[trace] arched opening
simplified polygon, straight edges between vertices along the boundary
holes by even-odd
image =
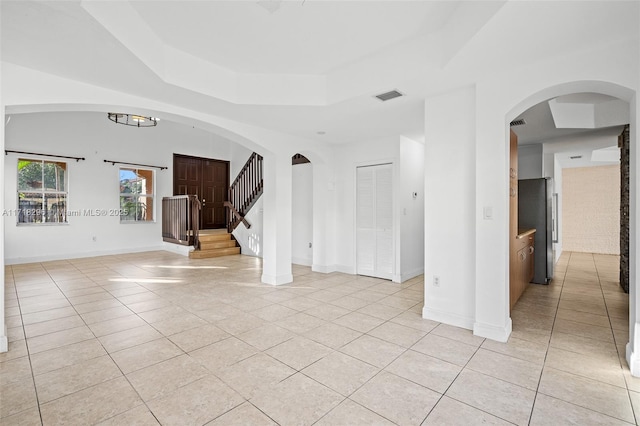
[[[37,244],[43,233],[17,226],[8,226],[4,241],[7,246],[7,263],[20,263],[34,261],[166,248],[162,241],[161,201],[163,197],[176,195],[173,179],[175,173],[173,161],[175,154],[198,158],[217,159],[232,165],[226,168],[231,180],[254,150],[269,152],[237,133],[205,121],[165,111],[152,110],[145,108],[126,108],[110,105],[51,105],[6,106],[5,149],[34,153],[28,154],[11,153],[5,157],[5,209],[18,210],[16,185],[11,184],[18,177],[18,161],[24,157],[32,158],[59,155],[83,158],[78,161],[66,158],[64,168],[66,184],[62,195],[68,222],[75,222],[73,227],[45,227],[54,244]],[[140,128],[121,125],[108,120],[106,114],[111,111],[125,111],[159,118],[158,125],[151,128]],[[130,176],[145,176],[144,194],[131,195]],[[144,214],[120,216],[122,206],[140,205],[144,207]],[[142,220],[147,225],[120,226]],[[262,244],[259,240],[254,246],[260,251]],[[175,246],[177,252],[183,253],[182,246]],[[228,185],[217,192],[227,193]],[[224,208],[220,208],[218,214],[224,216]],[[123,189],[122,181],[122,176],[127,178]],[[38,195],[29,193],[29,200]],[[104,217],[103,211],[112,212]]]
[[[619,135],[626,124],[630,124],[631,168],[632,177],[635,166],[636,116],[636,98],[633,91],[615,84],[593,81],[562,84],[541,91],[523,101],[506,115],[516,136],[525,138],[525,144],[519,144],[520,160],[515,166],[517,183],[518,178],[549,178],[548,231],[550,242],[543,250],[548,251],[549,258],[556,270],[549,278],[549,286],[529,284],[523,297],[512,309],[510,316],[513,323],[512,337],[532,341],[538,336],[551,343],[549,356],[559,361],[568,350],[581,355],[580,351],[588,351],[585,346],[568,348],[578,341],[608,352],[614,365],[625,356],[633,370],[633,337],[635,321],[635,258],[630,256],[630,294],[626,295],[618,284],[618,253],[609,253],[595,245],[585,245],[587,251],[604,252],[595,254],[569,253],[568,249],[579,250],[575,246],[563,245],[563,209],[563,176],[574,175],[562,170],[578,169],[572,166],[592,166],[597,167],[580,175],[582,179],[595,173],[598,166],[620,164],[616,161],[598,164],[604,150],[616,151]],[[536,122],[542,110],[549,112],[555,129],[546,133],[542,129],[537,140],[534,133],[522,126],[513,126],[513,121]],[[611,209],[616,197],[611,201],[582,213],[594,222],[600,210],[608,210],[619,226],[619,208]],[[598,374],[581,362],[565,363],[563,369],[586,376]],[[632,179],[629,184],[630,225],[633,230],[637,219],[635,214],[636,186]],[[510,231],[509,290],[512,296],[514,274],[513,251],[514,234]],[[586,198],[599,188],[582,186],[580,197]],[[633,254],[636,248],[634,238],[625,238]],[[511,173],[510,193],[513,198],[513,173]],[[600,174],[596,181],[602,182],[604,175]],[[619,186],[608,190],[619,191]],[[532,170],[539,174],[532,177]],[[527,208],[520,203],[519,208]]]
[[[331,271],[329,264],[329,254],[326,249],[331,236],[326,224],[327,209],[330,204],[328,200],[331,192],[327,184],[329,180],[326,157],[320,153],[305,150],[296,153],[291,157],[292,171],[292,264],[297,265],[310,266],[312,271],[326,273]]]
[[[313,260],[313,224],[314,220],[313,203],[313,165],[307,157],[298,153],[292,157],[292,220],[291,224],[292,228],[292,263],[296,265],[308,267],[312,266]]]

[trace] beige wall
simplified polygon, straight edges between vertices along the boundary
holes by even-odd
[[[563,250],[568,251],[585,252],[609,254],[619,254],[620,174],[619,165],[576,168],[565,168],[562,173],[563,221],[562,235],[563,239]]]

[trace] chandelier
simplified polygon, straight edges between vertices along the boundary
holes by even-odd
[[[111,111],[108,115],[109,120],[119,124],[138,127],[152,127],[156,126],[159,119],[155,117],[150,117],[132,114],[118,113],[113,113]]]

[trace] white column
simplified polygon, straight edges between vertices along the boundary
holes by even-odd
[[[475,215],[475,92],[473,87],[466,87],[427,99],[425,103],[424,192],[425,246],[424,281],[425,291],[423,317],[456,326],[471,329],[474,323],[475,295],[475,236],[476,232]]]
[[[6,352],[8,349],[8,343],[6,326],[5,321],[5,293],[4,289],[5,285],[4,276],[4,249],[5,223],[4,216],[0,216],[0,260],[2,267],[0,275],[0,287],[2,290],[0,293],[0,352]],[[5,106],[2,100],[2,74],[0,69],[0,150],[4,152],[5,146],[5,125],[6,119],[5,110]],[[5,207],[4,199],[4,187],[5,182],[4,173],[4,157],[0,163],[0,188],[3,188],[0,192],[0,212],[3,212]]]
[[[509,312],[509,135],[509,129],[500,105],[495,103],[493,92],[487,87],[476,86],[476,167],[475,176],[476,204],[475,208],[476,236],[475,246],[476,260],[475,313],[474,334],[502,342],[507,340],[513,328]]]
[[[262,282],[267,284],[278,285],[292,282],[291,254],[292,236],[291,232],[292,212],[292,172],[291,155],[279,154],[269,154],[264,157],[263,168],[264,178],[263,205],[263,267]]]
[[[333,183],[331,179],[329,167],[325,164],[319,164],[313,163],[313,255],[312,270],[317,272],[328,273],[335,271],[335,261],[331,258],[333,250],[329,250],[333,243],[335,232],[335,227],[330,219],[335,217],[335,205]]]

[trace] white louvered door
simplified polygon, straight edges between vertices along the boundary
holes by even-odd
[[[393,278],[394,254],[392,164],[382,164],[373,166],[358,167],[356,181],[356,250],[357,274],[389,279]]]

